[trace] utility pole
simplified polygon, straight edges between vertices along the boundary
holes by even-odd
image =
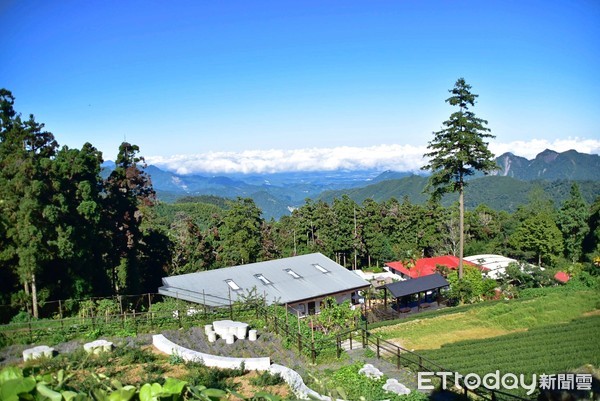
[[[354,270],[357,270],[357,247],[356,242],[358,238],[357,237],[357,226],[356,211],[356,207],[354,207],[354,239],[353,243],[354,251]]]

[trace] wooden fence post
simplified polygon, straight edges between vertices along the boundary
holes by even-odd
[[[376,337],[376,341],[377,355],[378,360],[380,357],[380,341],[379,337]]]
[[[399,347],[397,347],[397,369],[400,370],[401,366],[401,351]]]
[[[301,335],[302,334],[298,333],[298,350],[300,354],[302,351],[302,340]]]
[[[33,343],[32,324],[31,323],[31,317],[28,313],[28,327],[29,331],[30,343]]]

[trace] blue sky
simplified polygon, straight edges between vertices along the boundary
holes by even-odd
[[[32,112],[57,138],[60,144],[76,148],[89,141],[103,151],[105,159],[113,159],[123,138],[138,145],[149,161],[182,173],[201,170],[236,171],[369,167],[405,169],[417,166],[432,134],[453,111],[444,101],[457,78],[464,77],[480,97],[474,112],[487,121],[496,138],[489,146],[497,154],[509,151],[530,158],[547,146],[559,151],[570,149],[600,154],[600,3],[594,0],[546,1],[225,1],[8,1],[0,2],[0,85],[14,92],[17,110],[26,115]]]

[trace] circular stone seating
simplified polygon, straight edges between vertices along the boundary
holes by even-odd
[[[218,321],[213,321],[213,329],[219,337],[224,338],[229,334],[234,336],[239,339],[245,339],[247,331],[249,325],[246,323],[236,321],[228,320],[222,320]]]
[[[54,348],[43,345],[38,346],[28,349],[23,350],[23,360],[26,361],[35,359],[43,357],[47,357],[49,358],[53,357],[54,352]]]

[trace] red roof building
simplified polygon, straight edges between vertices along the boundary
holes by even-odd
[[[436,273],[436,266],[444,266],[452,270],[457,270],[459,263],[459,258],[455,256],[450,255],[446,256],[442,256],[430,258],[424,258],[417,260],[414,266],[410,268],[405,267],[401,261],[385,263],[385,265],[389,270],[406,278],[418,278]],[[483,271],[488,270],[481,267],[476,264],[463,260],[463,266],[473,266],[478,268]]]
[[[570,280],[570,276],[567,273],[560,271],[554,275],[554,278],[558,281],[562,283],[565,283],[569,281]]]

